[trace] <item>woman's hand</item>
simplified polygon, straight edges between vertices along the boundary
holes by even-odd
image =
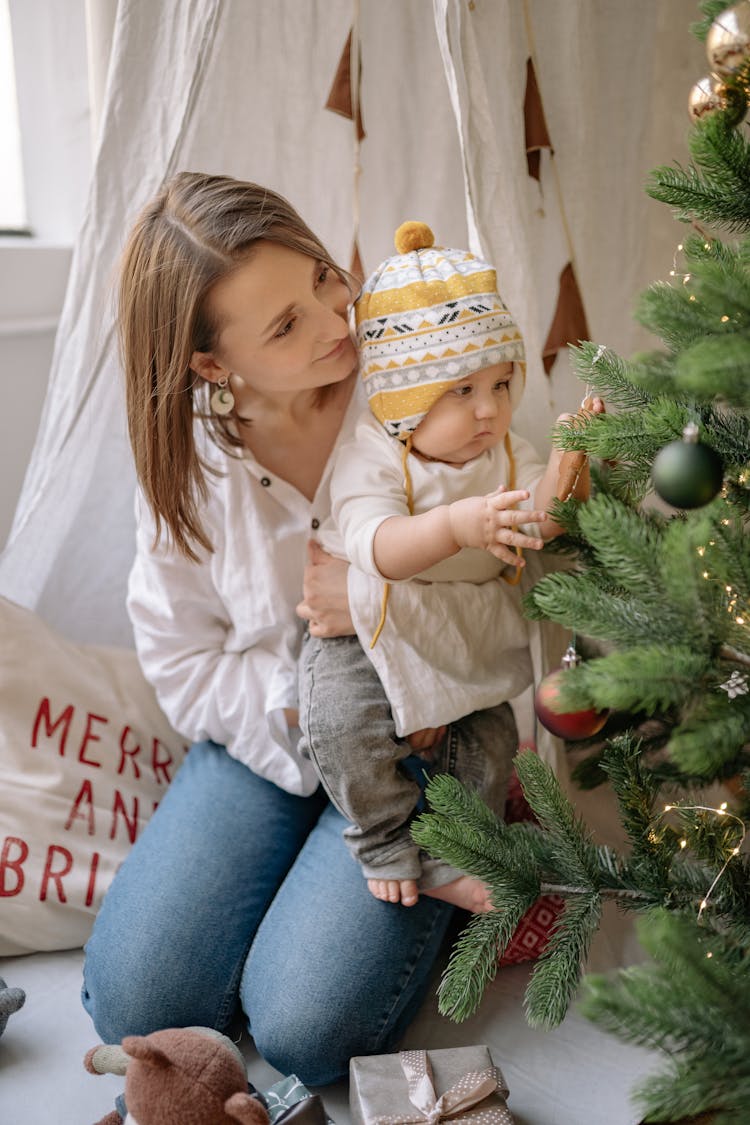
[[[437,745],[444,736],[447,729],[446,724],[436,728],[425,728],[416,731],[406,736],[406,740],[413,751],[430,760],[434,757],[429,752]]]
[[[307,546],[307,559],[303,579],[303,598],[296,608],[297,615],[308,621],[311,635],[318,637],[332,637],[354,635],[356,631],[353,624],[349,608],[347,583],[348,563],[326,553],[315,540],[309,540]]]

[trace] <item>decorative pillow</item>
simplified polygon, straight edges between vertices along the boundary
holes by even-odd
[[[119,864],[159,802],[188,749],[167,722],[141,672],[134,651],[72,643],[46,625],[38,616],[0,597],[0,919],[0,956],[81,946],[88,937],[95,914]]]
[[[564,899],[557,895],[544,895],[539,898],[522,917],[509,944],[499,960],[499,965],[504,966],[537,959],[544,952],[552,931],[564,905]],[[505,812],[506,822],[510,823],[536,819],[531,808],[525,798],[518,777],[513,772],[509,784]]]

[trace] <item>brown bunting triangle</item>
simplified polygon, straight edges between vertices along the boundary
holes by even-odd
[[[343,49],[325,107],[351,120],[354,116],[351,77],[351,61],[352,31],[350,30],[346,43]],[[361,98],[357,96],[357,133],[361,142],[366,135],[363,127],[361,111]],[[361,77],[361,61],[359,71]]]
[[[581,295],[572,265],[569,261],[560,274],[557,306],[542,354],[545,373],[549,375],[559,351],[570,343],[576,344],[580,341],[589,339],[590,335]]]
[[[529,175],[540,181],[541,148],[548,148],[552,151],[551,141],[548,132],[540,93],[532,59],[528,57],[527,62],[527,75],[524,107],[525,139],[528,171]]]

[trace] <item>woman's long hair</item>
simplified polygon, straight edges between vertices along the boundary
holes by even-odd
[[[269,189],[227,177],[182,172],[167,182],[140,214],[127,241],[120,268],[118,325],[121,356],[125,375],[128,424],[138,480],[155,517],[157,541],[165,524],[176,548],[190,559],[197,560],[196,546],[213,549],[198,512],[207,495],[206,468],[195,445],[194,426],[196,416],[202,419],[216,443],[228,450],[241,444],[229,420],[212,414],[208,407],[209,385],[190,368],[193,351],[213,352],[219,327],[208,319],[206,298],[211,287],[251,256],[254,245],[261,240],[282,244],[328,265],[351,287],[350,276],[333,262],[328,252],[287,201]]]

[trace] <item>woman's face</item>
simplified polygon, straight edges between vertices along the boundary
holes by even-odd
[[[192,366],[200,374],[214,381],[224,375],[237,378],[256,393],[271,397],[315,389],[344,380],[352,372],[357,360],[355,346],[350,336],[347,314],[351,296],[348,288],[327,265],[288,247],[263,240],[256,245],[250,257],[214,286],[208,296],[208,314],[218,326],[218,339],[212,354],[194,353]]]

